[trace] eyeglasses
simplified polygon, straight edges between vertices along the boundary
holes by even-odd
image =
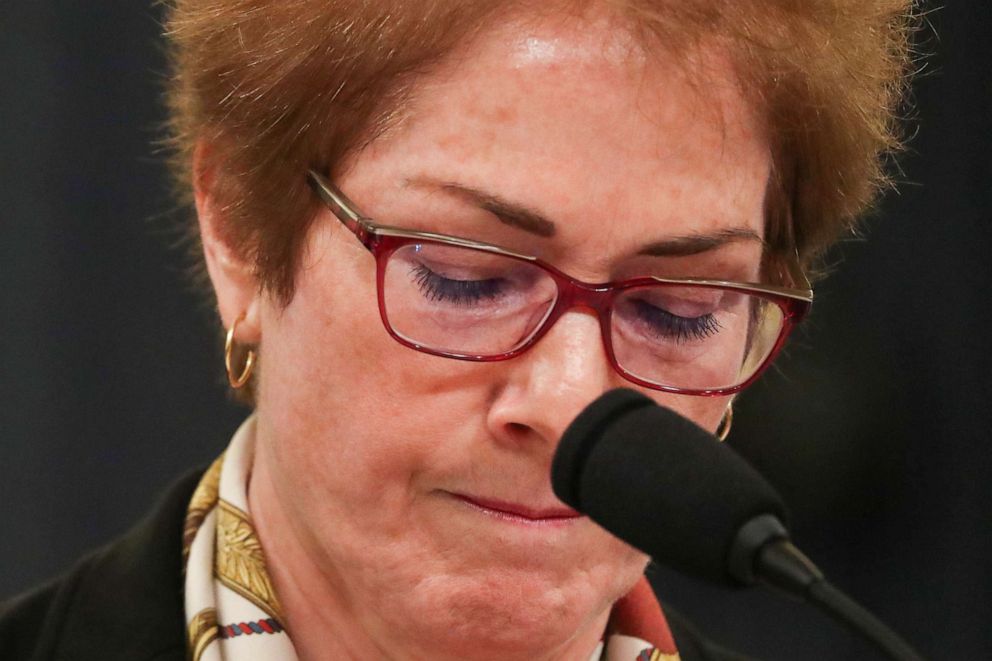
[[[641,277],[608,283],[586,283],[571,277],[539,259],[485,243],[431,232],[413,231],[374,223],[324,177],[312,170],[307,173],[310,185],[332,212],[374,256],[377,266],[377,287],[380,316],[388,333],[399,343],[428,354],[469,361],[498,361],[513,358],[533,347],[562,315],[577,306],[592,310],[598,316],[605,353],[613,367],[629,381],[648,388],[689,395],[730,395],[751,384],[779,351],[792,327],[808,313],[814,295],[797,265],[779,275],[790,282],[806,284],[801,288],[690,278]]]

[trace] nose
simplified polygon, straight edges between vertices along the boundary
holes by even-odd
[[[505,363],[506,372],[497,384],[487,418],[487,425],[497,442],[534,452],[546,453],[548,462],[564,430],[584,408],[607,390],[622,385],[623,380],[610,365],[602,343],[599,323],[595,315],[583,310],[564,314],[539,342],[526,353]]]

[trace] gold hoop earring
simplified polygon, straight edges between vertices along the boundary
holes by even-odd
[[[726,410],[717,431],[716,435],[720,442],[724,442],[729,435],[732,426],[733,418],[733,405],[731,403]]]
[[[227,332],[225,344],[225,365],[229,382],[232,388],[236,389],[240,389],[248,382],[251,377],[255,363],[256,355],[254,351],[249,348],[245,363],[240,375],[236,377],[232,368],[232,357],[234,346],[234,337],[236,326],[245,318],[246,313],[242,312]]]

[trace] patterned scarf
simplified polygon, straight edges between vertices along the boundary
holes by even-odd
[[[196,489],[189,505],[183,533],[183,555],[185,562],[185,606],[190,660],[198,661],[297,661],[297,654],[286,630],[280,604],[266,569],[266,561],[249,513],[246,490],[254,448],[255,420],[252,415],[236,432],[227,450],[207,470]],[[588,661],[678,661],[679,657],[667,623],[647,581],[642,578],[632,591],[614,606],[604,639]]]

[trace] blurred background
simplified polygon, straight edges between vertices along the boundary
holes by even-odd
[[[78,556],[123,532],[149,508],[166,485],[191,466],[204,465],[222,449],[246,411],[228,400],[222,383],[221,344],[210,307],[189,283],[162,157],[154,146],[163,114],[159,91],[164,70],[156,7],[124,0],[0,4],[0,503],[0,600],[70,567]],[[984,0],[953,0],[931,14],[920,47],[931,54],[913,89],[916,106],[911,150],[900,159],[902,184],[867,224],[866,239],[846,241],[829,258],[836,272],[819,287],[812,317],[773,371],[739,401],[731,441],[780,489],[791,506],[796,540],[835,581],[912,641],[926,656],[943,659],[992,658],[992,294],[992,5]],[[872,658],[866,646],[814,611],[770,594],[715,589],[656,567],[651,576],[664,599],[715,639],[765,659]]]

